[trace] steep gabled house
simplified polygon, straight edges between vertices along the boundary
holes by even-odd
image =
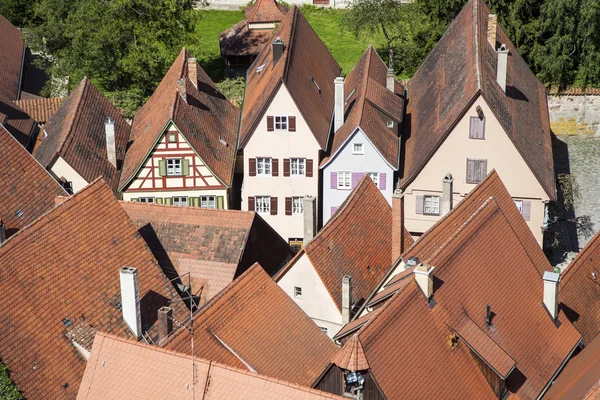
[[[40,135],[40,140],[33,153],[36,159],[60,182],[72,193],[77,192],[101,176],[116,194],[131,127],[116,108],[101,93],[86,76],[45,125]]]
[[[179,207],[133,202],[121,202],[123,207],[154,254],[166,275],[171,279],[179,277],[183,284],[191,287],[190,293],[197,294],[199,305],[204,304],[244,272],[257,261],[271,277],[282,268],[293,256],[293,250],[257,213],[233,210],[214,210],[191,207],[183,209]]]
[[[458,201],[494,168],[499,173],[537,240],[541,244],[546,216],[546,203],[556,198],[550,127],[545,89],[521,57],[483,0],[470,0],[408,83],[406,113],[404,117],[402,189],[405,193],[406,211],[406,226],[411,233],[417,236],[429,229],[449,208],[447,204]],[[444,197],[442,190],[442,179],[454,182],[450,193]]]
[[[22,89],[22,85],[25,54],[25,44],[21,32],[5,18],[0,15],[0,36],[2,39],[0,42],[0,93],[10,100],[18,100]]]
[[[230,198],[237,144],[240,113],[216,88],[212,81],[186,50],[182,50],[150,99],[135,115],[131,131],[130,143],[127,149],[119,186],[125,200],[185,206],[195,206],[226,209],[230,207]]]
[[[551,271],[551,267],[495,171],[472,193],[427,232],[404,253],[405,266],[388,284],[396,286],[391,297],[382,305],[360,318],[363,324],[339,339],[345,344],[313,387],[336,393],[352,392],[362,382],[364,399],[421,398],[501,399],[506,396],[531,399],[541,397],[581,343],[581,335],[558,307],[557,288],[559,276]]]
[[[0,221],[0,243],[48,211],[54,208],[56,196],[66,196],[67,193],[53,178],[1,124],[0,126]]]
[[[193,315],[193,326],[188,319],[184,327],[175,331],[161,343],[166,349],[191,355],[192,350],[191,331],[194,336],[193,346],[195,356],[287,381],[298,385],[309,386],[314,382],[331,357],[336,353],[337,347],[277,285],[268,275],[260,265],[255,264]]]
[[[255,0],[253,4],[244,7],[244,11],[245,19],[220,34],[220,47],[221,55],[225,60],[227,69],[238,69],[244,72],[253,62],[267,44],[272,34],[278,23],[282,21],[288,11],[287,7],[279,3],[275,0]]]
[[[273,34],[274,41],[263,50],[247,73],[246,88],[240,130],[240,147],[243,163],[238,168],[243,170],[242,209],[258,212],[282,237],[298,247],[313,236],[316,228],[317,205],[315,201],[319,193],[319,172],[317,167],[329,144],[334,100],[334,80],[341,74],[341,69],[297,7],[293,6]],[[306,236],[304,226],[305,206],[303,200],[305,196],[312,196],[306,215],[309,225]]]
[[[38,218],[5,242],[0,249],[0,305],[2,309],[2,322],[0,326],[0,356],[11,372],[11,377],[26,398],[75,399],[83,375],[95,331],[100,330],[127,338],[139,339],[143,336],[148,342],[156,339],[152,330],[161,307],[171,307],[173,317],[181,321],[187,313],[172,284],[164,275],[147,246],[107,185],[102,180],[98,180]]]
[[[392,209],[376,185],[368,177],[364,177],[337,212],[320,231],[275,278],[278,284],[304,311],[320,327],[332,338],[345,325],[375,288],[401,252],[412,244],[412,238],[401,224],[397,224],[392,214],[399,211]]]
[[[328,220],[365,175],[369,175],[382,192],[390,204],[400,160],[400,140],[399,135],[404,109],[404,102],[402,98],[404,88],[394,77],[371,45],[346,79],[338,78],[335,84],[334,137],[330,156],[324,159],[320,166],[323,178],[323,188],[322,213],[324,224]]]

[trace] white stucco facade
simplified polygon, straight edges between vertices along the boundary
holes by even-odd
[[[73,193],[77,193],[78,192],[89,184],[86,180],[77,173],[60,155],[50,169],[51,173],[58,179],[64,178],[66,181],[70,181],[72,185]]]
[[[336,210],[350,194],[357,179],[352,180],[352,175],[359,174],[360,179],[365,173],[377,173],[378,187],[390,205],[393,193],[394,169],[386,161],[360,128],[356,128],[354,132],[337,152],[322,166],[323,176],[322,206],[323,224],[328,221]],[[339,188],[337,180],[341,172],[351,172],[351,186],[347,188]],[[363,152],[354,152],[354,144],[362,145]]]
[[[330,294],[325,287],[322,281],[306,255],[302,254],[296,261],[286,274],[281,277],[277,283],[319,327],[327,329],[328,336],[332,338],[342,327],[342,318],[341,313],[336,306]],[[300,288],[302,292],[301,299],[295,295],[295,288]]]

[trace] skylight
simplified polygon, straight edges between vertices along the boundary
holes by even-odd
[[[345,103],[349,103],[348,102],[352,97],[355,93],[356,92],[356,88],[355,87],[347,97],[345,101]]]
[[[265,67],[266,64],[264,64],[260,65],[260,66],[256,68],[256,73],[260,73]]]
[[[319,94],[321,94],[321,90],[319,86],[314,78],[314,77],[311,76],[311,81],[317,90]]]
[[[227,147],[228,145],[226,141],[221,137],[219,137],[219,139],[220,143]]]
[[[15,213],[18,218],[23,219],[24,219],[24,215],[22,211],[19,208]]]

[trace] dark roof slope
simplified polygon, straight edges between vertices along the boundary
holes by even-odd
[[[214,83],[197,63],[197,82],[192,83],[188,75],[189,54],[184,47],[152,96],[136,114],[132,126],[130,139],[131,143],[126,155],[119,187],[123,190],[136,173],[161,136],[169,121],[173,121],[189,143],[210,169],[226,186],[230,186],[233,178],[233,169],[235,161],[240,111],[225,98],[216,88]],[[187,102],[178,92],[178,82],[180,78],[186,80]],[[224,140],[227,144],[223,144],[220,139]]]
[[[487,39],[487,23],[490,10],[482,0],[470,0],[408,83],[408,89],[405,128],[405,148],[404,171],[401,184],[404,189],[416,177],[479,94],[483,96],[503,128],[550,198],[555,199],[555,187],[550,128],[545,88],[531,71],[501,27],[497,25],[497,41],[506,45],[509,50],[506,94],[496,82],[497,54]]]
[[[2,39],[0,42],[0,92],[6,96],[11,100],[18,100],[21,86],[21,78],[25,48],[25,44],[20,31],[5,18],[0,15],[0,36]]]
[[[284,50],[278,62],[273,66],[272,46],[266,46],[247,72],[246,89],[242,113],[242,122],[240,130],[240,148],[244,147],[266,110],[281,84],[286,86],[302,115],[322,149],[326,150],[334,101],[334,80],[341,74],[341,69],[326,47],[296,6],[292,7],[273,34],[274,38],[280,37],[284,42]],[[258,67],[264,67],[258,72]]]
[[[11,134],[18,142],[28,149],[33,148],[32,136],[36,128],[36,123],[22,108],[18,106],[16,102],[11,100],[0,91],[0,122]]]
[[[45,168],[50,169],[59,155],[83,178],[89,183],[102,176],[115,193],[119,180],[120,170],[124,157],[130,133],[130,126],[120,113],[98,90],[86,76],[80,83],[58,111],[53,115],[44,127],[41,137],[41,142],[33,153],[36,158]],[[105,124],[107,117],[111,117],[115,124],[115,132],[117,168],[108,161]]]
[[[220,362],[240,368],[247,368],[256,372],[302,385],[312,385],[338,349],[326,335],[264,271],[260,265],[255,264],[195,314],[194,323],[195,352],[196,356]],[[167,349],[190,354],[190,332],[184,328],[175,332],[165,344]]]
[[[279,22],[282,20],[288,11],[287,7],[279,3],[275,0],[255,0],[251,5],[244,7],[245,20],[249,23],[256,23]]]
[[[121,300],[119,277],[119,269],[126,266],[138,268],[143,327],[151,326],[156,319],[158,309],[176,298],[177,294],[158,266],[155,259],[107,185],[102,180],[98,180],[36,220],[4,243],[0,250],[0,306],[2,310],[0,329],[0,356],[11,372],[11,377],[26,398],[75,398],[85,367],[86,362],[66,336],[70,329],[84,322],[96,329],[126,337],[131,336],[119,309]],[[180,301],[172,305],[176,318],[181,318]]]

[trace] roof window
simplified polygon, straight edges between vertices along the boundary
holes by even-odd
[[[347,104],[352,97],[355,93],[356,92],[356,88],[354,88],[351,92],[346,98],[345,103]]]
[[[220,143],[226,147],[228,146],[228,143],[221,137],[219,137],[219,139]]]
[[[256,68],[256,73],[260,73],[265,67],[266,64],[264,64],[260,65],[260,66]]]
[[[310,79],[313,84],[317,90],[319,94],[321,94],[321,90],[319,86],[313,76],[312,75]]]
[[[24,214],[19,208],[15,213],[18,218],[23,219],[24,219]]]

